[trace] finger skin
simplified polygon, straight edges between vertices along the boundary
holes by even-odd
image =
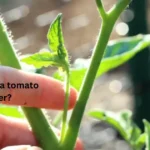
[[[14,69],[9,67],[5,67],[1,66],[0,69],[0,83],[5,83],[5,87],[4,89],[0,89],[0,96],[6,96],[10,93],[12,95],[10,99],[10,101],[7,99],[0,101],[1,103],[9,105],[20,105],[30,107],[44,108],[55,109],[63,109],[64,105],[65,95],[65,91],[63,83],[50,77],[49,77],[42,75],[27,73],[20,70]],[[17,84],[18,83],[28,83],[28,85],[31,81],[32,83],[36,83],[40,86],[36,89],[17,89],[7,88],[7,86],[8,82]],[[73,108],[75,104],[77,96],[77,93],[75,89],[71,88],[70,89],[69,109]]]
[[[41,148],[34,146],[25,145],[22,145],[18,146],[11,146],[3,148],[2,150],[43,150]]]
[[[76,142],[75,150],[84,150],[84,147],[82,141],[78,138]]]
[[[27,122],[20,119],[16,119],[9,117],[5,117],[1,115],[0,116],[0,129],[4,129],[0,131],[0,149],[5,148],[7,146],[25,145],[38,146],[38,144],[32,132],[32,131],[29,130]],[[84,150],[82,142],[78,139],[76,145],[75,150]],[[57,134],[57,131],[56,132]]]
[[[44,76],[35,74],[32,74],[26,73],[22,71],[7,67],[0,67],[0,83],[4,83],[6,86],[8,82],[17,84],[18,83],[36,83],[40,86],[39,87],[38,89],[9,89],[5,87],[5,89],[0,89],[0,96],[5,96],[9,94],[13,95],[12,96],[10,101],[6,100],[5,101],[1,101],[1,103],[9,105],[20,105],[30,107],[44,108],[57,109],[63,109],[64,102],[65,96],[64,87],[62,83],[49,77]],[[36,141],[32,132],[28,129],[28,124],[18,119],[0,116],[0,128],[2,129],[0,135],[0,148],[4,148],[5,146],[20,145],[38,145]],[[77,93],[75,89],[71,88],[70,91],[69,106],[69,110],[71,107],[72,109],[75,104],[77,96]],[[77,142],[75,150],[83,150],[83,146],[81,141],[77,139]]]
[[[2,150],[43,150],[41,148],[34,146],[22,145],[20,146],[11,146],[3,148]],[[83,147],[83,146],[80,140],[78,140],[76,145],[75,150],[84,150]]]
[[[4,129],[0,131],[0,149],[6,147],[6,146],[21,145],[37,145],[37,143],[32,132],[28,129],[28,126],[26,122],[19,119],[15,119],[10,117],[5,117],[1,115],[0,116],[0,129]]]

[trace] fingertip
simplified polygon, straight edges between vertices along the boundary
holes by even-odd
[[[75,150],[84,150],[83,141],[82,143],[81,139],[78,138],[76,143]]]

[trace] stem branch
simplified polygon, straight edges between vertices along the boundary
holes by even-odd
[[[108,14],[110,17],[111,18],[117,20],[118,16],[119,13],[119,16],[122,12],[129,4],[132,0],[118,0],[118,2],[109,10]]]
[[[90,93],[93,84],[96,76],[97,71],[99,67],[106,47],[111,33],[115,23],[120,14],[126,7],[129,4],[130,0],[120,0],[120,3],[117,3],[116,7],[114,11],[109,13],[109,17],[108,15],[107,18],[103,18],[98,40],[95,46],[94,51],[91,58],[91,62],[89,67],[87,71],[82,85],[80,90],[78,100],[74,109],[70,120],[69,123],[68,129],[62,146],[62,150],[67,150],[65,149],[72,150],[74,148],[78,133],[83,115]],[[101,3],[97,3],[99,8],[99,4]],[[97,2],[101,2],[97,0],[96,2]],[[101,12],[103,12],[102,10],[101,8]]]
[[[79,94],[78,100],[72,114],[69,124],[67,132],[63,145],[63,150],[65,150],[67,146],[69,150],[73,150],[78,133],[80,124],[82,119],[86,104],[89,97],[90,92],[92,88],[93,83],[95,79],[97,70],[99,68],[100,62],[102,58],[107,42],[109,38],[110,30],[110,25],[108,30],[108,25],[107,25],[103,23],[102,26],[99,37],[99,39],[94,49],[94,53],[93,53],[90,66],[87,72],[84,80],[80,91]],[[107,32],[107,36],[106,34]],[[102,51],[99,51],[100,50]]]
[[[62,124],[61,137],[61,141],[60,142],[62,143],[64,139],[66,133],[67,121],[67,114],[69,101],[69,97],[70,89],[69,91],[70,86],[68,85],[70,85],[69,80],[70,82],[69,68],[69,67],[67,64],[66,71],[66,85],[65,100],[64,109],[63,116],[62,120],[63,120]]]
[[[107,13],[106,13],[103,5],[101,0],[96,0],[96,5],[97,3],[98,10],[102,19],[105,19],[107,17]]]

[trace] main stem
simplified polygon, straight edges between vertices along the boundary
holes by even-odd
[[[58,141],[57,138],[42,112],[40,109],[34,108],[22,107],[24,113],[29,122],[36,137],[38,142],[40,145],[44,150],[57,149],[58,145]],[[5,66],[9,66],[17,69],[21,69],[21,66],[18,59],[11,41],[8,34],[5,26],[1,18],[0,19],[0,40],[1,38],[0,45],[0,63]]]
[[[78,100],[72,114],[71,118],[69,122],[69,126],[67,132],[62,146],[62,150],[67,150],[65,149],[72,150],[73,150],[75,145],[76,140],[78,133],[81,121],[90,93],[93,84],[96,76],[97,71],[99,67],[106,47],[111,33],[114,25],[121,12],[125,9],[128,4],[129,4],[130,0],[120,0],[113,9],[113,10],[108,13],[107,16],[103,17],[103,13],[100,12],[100,15],[101,13],[103,19],[100,32],[99,35],[98,40],[94,49],[94,53],[92,54],[90,66],[85,76],[85,78],[81,87],[81,91],[80,89]],[[102,6],[98,6],[99,9]],[[100,3],[99,3],[100,5],[102,4]]]
[[[93,53],[90,66],[86,74],[85,80],[84,80],[80,91],[79,94],[78,100],[74,109],[72,116],[70,120],[68,129],[63,145],[64,150],[68,147],[68,150],[73,150],[73,148],[75,144],[76,138],[78,134],[79,128],[83,115],[87,101],[89,97],[90,92],[92,88],[93,83],[95,79],[97,71],[99,67],[101,60],[103,56],[104,51],[106,47],[112,28],[109,23],[103,22],[102,25],[97,44],[96,45],[94,49],[94,53]],[[68,140],[69,137],[69,142]]]

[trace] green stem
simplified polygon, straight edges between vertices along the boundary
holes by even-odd
[[[118,2],[109,10],[107,14],[108,14],[110,18],[110,22],[112,17],[113,20],[117,20],[119,16],[118,17],[118,13],[120,15],[123,11],[129,4],[132,0],[118,0]]]
[[[47,121],[45,117],[40,109],[34,108],[22,107],[23,110],[32,128],[33,132],[34,132],[38,142],[39,142],[40,145],[44,150],[57,149],[58,145],[58,140],[52,129]],[[0,17],[0,40],[1,38],[0,45],[0,60],[1,64],[5,66],[9,66],[14,68],[21,69],[21,66],[18,59],[16,54],[12,43],[13,43],[10,39],[5,26],[4,23]]]
[[[57,114],[52,122],[52,125],[56,127],[58,127],[60,125],[62,118],[63,114],[62,110],[61,112],[57,112],[59,113]]]
[[[47,120],[40,109],[34,108],[32,108],[22,107],[22,109],[25,115],[28,120],[28,121],[30,124],[38,142],[42,148],[44,150],[51,150],[55,149],[57,150],[58,148],[58,140],[56,136],[51,127],[47,121]]]
[[[78,133],[81,122],[86,105],[86,104],[88,100],[91,89],[95,79],[96,75],[98,69],[104,53],[104,51],[106,47],[111,33],[114,25],[121,12],[126,8],[130,1],[131,0],[120,0],[117,4],[114,10],[104,19],[103,20],[100,31],[98,40],[94,49],[94,51],[92,55],[90,66],[86,74],[82,85],[80,90],[78,100],[74,109],[70,120],[69,123],[68,129],[62,146],[62,150],[67,150],[65,149],[72,150],[74,148]]]
[[[96,0],[96,5],[97,3],[98,10],[102,19],[105,19],[107,17],[107,13],[106,13],[103,5],[101,0]]]
[[[68,85],[70,85],[69,80],[70,82],[69,68],[70,67],[65,67],[67,68],[66,71],[66,85],[65,100],[64,109],[63,116],[62,121],[63,119],[62,126],[61,134],[61,138],[60,142],[62,143],[64,139],[66,133],[67,121],[67,115],[69,100],[69,95],[70,91],[69,90],[70,86]]]

